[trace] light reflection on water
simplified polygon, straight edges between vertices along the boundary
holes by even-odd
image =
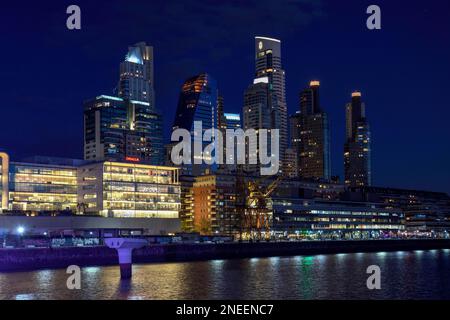
[[[63,270],[47,270],[31,272],[0,274],[0,299],[30,300],[35,299],[128,299],[132,300],[153,299],[450,299],[450,250],[409,251],[287,257],[259,258],[236,260],[219,260],[200,262],[135,265],[133,269],[133,279],[129,281],[120,281],[118,267],[91,267],[82,269],[82,290],[69,291],[66,287],[68,274]],[[382,271],[382,291],[370,291],[366,288],[367,266],[379,265]]]

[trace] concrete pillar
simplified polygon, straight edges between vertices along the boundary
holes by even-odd
[[[109,238],[105,239],[105,243],[109,248],[116,249],[118,254],[119,266],[120,264],[121,279],[130,279],[132,276],[132,254],[133,250],[139,248],[143,247],[148,244],[147,240],[143,239],[125,238]]]

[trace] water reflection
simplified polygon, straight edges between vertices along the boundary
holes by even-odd
[[[450,250],[435,250],[431,251],[365,253],[249,259],[235,260],[218,260],[206,262],[154,264],[150,265],[134,265],[133,270],[133,278],[128,281],[121,281],[119,267],[82,268],[82,290],[68,290],[66,286],[67,276],[64,270],[49,270],[21,273],[0,274],[0,299],[28,300],[33,299],[128,299],[132,300],[153,299],[450,299]],[[367,266],[379,265],[383,273],[382,290],[375,292],[366,289]]]

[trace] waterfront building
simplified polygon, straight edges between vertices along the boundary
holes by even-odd
[[[9,155],[5,152],[1,152],[0,150],[0,212],[1,214],[3,210],[8,210],[9,202]]]
[[[277,123],[275,124],[274,129],[280,129],[280,157],[281,163],[283,163],[286,149],[288,148],[288,119],[287,112],[285,71],[283,68],[281,53],[281,41],[277,39],[257,36],[255,39],[256,64],[255,73],[255,78],[257,82],[267,78],[271,90],[273,90],[276,101],[274,105],[278,119]],[[253,127],[256,129],[259,127]]]
[[[272,202],[274,220],[273,223],[273,232],[284,237],[323,239],[366,239],[391,237],[398,236],[405,231],[404,219],[404,215],[402,211],[398,209],[387,209],[368,203],[360,203],[340,201],[318,200],[308,200],[297,198],[280,198],[274,197]]]
[[[209,235],[213,234],[232,235],[237,234],[239,230],[239,218],[236,209],[236,177],[231,175],[207,175],[196,178],[192,189],[192,206],[194,231]]]
[[[375,203],[388,209],[401,209],[405,215],[407,231],[411,233],[421,233],[430,236],[435,236],[448,237],[450,232],[450,197],[445,193],[424,191],[377,187],[353,187],[348,189],[345,195],[345,199],[353,201],[365,201]]]
[[[11,162],[9,168],[8,212],[25,212],[31,214],[35,214],[41,212],[54,212],[58,211],[75,212],[77,209],[77,170],[75,161],[65,159],[36,157],[24,162]]]
[[[128,163],[110,162],[100,162],[83,165],[78,170],[79,192],[78,196],[79,202],[84,204],[87,213],[97,213],[105,217],[134,218],[161,218],[178,219],[180,207],[180,193],[179,172],[177,168]]]
[[[346,142],[344,148],[345,183],[350,186],[357,187],[370,186],[372,182],[371,161],[371,136],[370,127],[366,117],[366,110],[365,103],[362,102],[362,96],[361,92],[354,92],[352,95],[352,101],[346,105]]]
[[[129,218],[155,218],[178,219],[181,203],[180,194],[179,169],[174,167],[155,166],[135,163],[113,162],[97,162],[69,159],[45,157],[34,157],[21,162],[6,162],[7,157],[6,153],[0,153],[2,174],[9,167],[8,174],[2,176],[2,200],[7,200],[2,206],[4,212],[15,214],[40,215],[44,214],[57,215],[63,214],[96,215],[107,217]],[[3,185],[8,186],[6,190]]]
[[[208,74],[204,73],[190,78],[184,82],[178,101],[178,105],[173,126],[173,130],[182,129],[188,130],[191,134],[192,140],[192,153],[191,165],[186,164],[182,166],[182,173],[184,174],[197,176],[203,174],[208,170],[215,170],[217,166],[207,166],[202,160],[202,164],[195,164],[195,159],[200,160],[206,159],[216,156],[209,154],[203,154],[204,147],[212,142],[203,142],[202,138],[205,131],[209,129],[218,129],[219,117],[218,107],[219,101],[217,82]],[[202,136],[195,135],[194,128],[195,122],[201,122],[202,126]],[[201,154],[195,154],[194,149],[194,145],[195,141],[199,141],[203,147]]]
[[[309,87],[300,93],[300,115],[294,119],[296,125],[292,130],[294,131],[293,136],[296,140],[295,146],[298,148],[299,158],[299,176],[304,179],[316,179],[329,180],[331,177],[330,141],[330,136],[328,115],[323,110],[320,104],[320,97],[319,93],[320,81],[311,81]]]

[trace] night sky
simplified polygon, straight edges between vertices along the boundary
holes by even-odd
[[[333,175],[343,176],[343,148],[345,132],[345,106],[353,90],[362,90],[373,135],[373,172],[375,185],[450,192],[450,105],[448,96],[450,91],[450,2],[446,0],[415,1],[281,0],[139,1],[135,0],[77,1],[16,1],[0,5],[1,60],[0,77],[1,108],[0,147],[8,151],[14,160],[33,155],[43,155],[82,158],[82,101],[102,94],[111,94],[118,81],[119,63],[123,60],[129,45],[143,40],[155,48],[155,82],[157,106],[163,112],[167,139],[173,119],[181,83],[192,75],[206,71],[216,78],[228,112],[241,112],[244,91],[254,78],[254,35],[274,37],[282,40],[283,65],[286,71],[288,105],[290,115],[298,110],[298,93],[313,79],[321,80],[321,100],[332,121],[332,151]],[[66,27],[66,8],[72,4],[80,5],[82,12],[82,31],[69,31]],[[366,9],[372,3],[382,8],[382,31],[369,31],[366,27]]]

